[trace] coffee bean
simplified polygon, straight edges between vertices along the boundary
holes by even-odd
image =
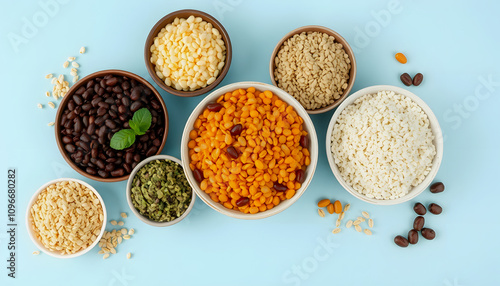
[[[418,241],[418,234],[417,230],[413,229],[409,231],[408,236],[408,242],[411,244],[416,244]]]
[[[125,155],[125,161],[127,164],[131,164],[133,161],[134,154],[131,153],[133,152],[127,152]]]
[[[403,73],[400,77],[401,81],[407,86],[411,86],[412,84],[412,80],[411,76],[407,73]]]
[[[91,175],[95,175],[97,172],[94,168],[90,167],[87,167],[85,171],[89,174]]]
[[[130,109],[133,113],[134,112],[138,110],[142,107],[142,102],[138,101],[135,101],[135,102],[131,104]]]
[[[404,237],[400,235],[399,235],[394,238],[394,240],[395,244],[401,247],[407,247],[409,245],[409,241]]]
[[[66,143],[65,148],[69,153],[74,153],[76,149],[76,147],[72,144],[67,144]]]
[[[62,142],[65,144],[73,143],[73,141],[71,137],[69,136],[63,136],[62,138]]]
[[[422,236],[426,239],[428,240],[432,240],[434,239],[436,235],[434,230],[429,228],[423,228],[421,231]]]
[[[428,207],[430,213],[437,215],[441,214],[442,212],[442,207],[437,204],[433,203],[431,203]]]
[[[418,202],[414,205],[414,209],[415,213],[417,213],[419,215],[425,215],[427,211],[424,205]]]
[[[413,81],[413,85],[417,86],[421,84],[423,80],[423,75],[420,73],[418,73],[414,76]]]
[[[414,221],[413,228],[418,231],[422,230],[423,227],[425,223],[425,221],[424,217],[420,216],[419,216],[417,217],[416,217]]]
[[[124,165],[123,163],[123,168],[125,169],[126,173],[130,173],[132,172],[132,168],[129,164],[125,163]]]
[[[223,106],[219,103],[211,103],[207,105],[207,109],[210,111],[212,111],[217,112],[221,110]]]
[[[441,182],[437,182],[433,184],[432,184],[430,188],[431,193],[440,193],[444,191],[445,187],[443,183]]]
[[[153,155],[157,152],[158,148],[155,146],[151,146],[153,147],[150,147],[146,153],[146,157],[154,156]],[[145,145],[146,147],[148,146],[146,145]]]
[[[83,100],[81,96],[75,94],[73,97],[74,102],[78,105],[82,105],[83,104]]]
[[[103,178],[105,178],[109,177],[109,173],[103,170],[99,170],[98,173],[99,176]]]

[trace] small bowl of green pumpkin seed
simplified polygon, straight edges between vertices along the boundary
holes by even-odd
[[[193,207],[196,195],[189,184],[184,173],[181,161],[174,157],[166,155],[155,155],[147,158],[138,164],[131,173],[127,183],[127,201],[131,210],[139,219],[148,224],[154,226],[161,227],[174,225],[186,217]]]

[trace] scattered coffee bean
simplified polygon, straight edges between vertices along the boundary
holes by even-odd
[[[411,76],[407,73],[403,73],[400,77],[401,81],[407,86],[411,86],[412,84],[412,80]]]
[[[433,203],[431,203],[428,208],[429,208],[429,212],[433,214],[438,215],[442,213],[442,207],[437,204]]]
[[[433,184],[432,184],[430,188],[431,193],[440,193],[444,191],[445,187],[443,183],[441,182],[437,182]]]
[[[419,215],[425,215],[427,211],[424,205],[418,202],[414,205],[414,209],[415,213],[417,213]]]
[[[417,73],[414,77],[412,82],[414,86],[418,86],[422,83],[423,79],[423,75],[421,73]]]
[[[413,228],[418,231],[422,230],[423,227],[425,223],[425,221],[424,217],[420,216],[419,216],[417,217],[416,217],[414,221]]]
[[[409,241],[404,237],[400,235],[399,235],[394,238],[394,240],[395,244],[401,247],[407,247],[409,245]]]
[[[421,231],[422,236],[426,239],[429,240],[433,240],[435,238],[435,234],[436,235],[434,230],[429,228],[423,228]]]
[[[413,229],[409,231],[408,236],[408,242],[411,244],[416,244],[418,241],[418,234],[417,230]]]

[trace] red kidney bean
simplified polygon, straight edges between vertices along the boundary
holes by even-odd
[[[160,109],[161,108],[161,104],[157,101],[155,100],[154,99],[151,103],[152,108],[156,110]]]
[[[87,167],[85,171],[89,174],[94,175],[98,172],[93,168],[91,167]]]
[[[121,94],[123,91],[121,87],[120,86],[116,86],[112,88],[112,92],[117,94]]]
[[[195,179],[198,183],[201,183],[203,180],[204,179],[202,171],[198,169],[196,169],[193,171],[193,175]]]
[[[430,188],[431,193],[439,193],[444,191],[445,187],[443,183],[441,182],[437,182],[433,184],[432,184]]]
[[[276,191],[279,192],[285,192],[287,189],[287,187],[282,184],[278,183],[279,182],[274,182],[273,186]]]
[[[127,109],[125,105],[120,105],[118,108],[118,112],[121,114],[123,114],[127,112]]]
[[[296,169],[296,181],[302,184],[304,182],[306,175],[305,177],[305,173],[302,169],[298,169],[297,171]]]
[[[233,146],[229,146],[226,150],[228,154],[231,158],[236,159],[239,157],[239,153],[238,152]]]
[[[434,239],[436,235],[434,230],[429,228],[423,228],[421,231],[422,236],[426,239],[428,240],[432,240]]]
[[[416,244],[418,241],[418,234],[417,230],[413,229],[409,231],[408,236],[408,242],[411,244]]]
[[[106,164],[102,160],[98,159],[96,162],[97,167],[100,169],[104,169]]]
[[[394,238],[394,240],[395,244],[401,247],[407,247],[409,245],[409,241],[404,237],[400,235],[399,235]]]
[[[104,99],[100,97],[97,97],[95,98],[91,101],[91,105],[94,107],[97,107],[99,102],[100,102]]]
[[[422,230],[423,227],[425,223],[425,221],[424,217],[420,216],[419,216],[417,217],[416,217],[414,221],[413,228],[418,231]]]
[[[207,105],[207,109],[210,111],[212,111],[217,112],[221,110],[223,106],[219,103],[211,103]]]
[[[238,125],[235,125],[231,128],[230,133],[233,137],[234,136],[240,135],[243,129],[242,125],[240,124],[236,124]]]
[[[424,205],[418,202],[414,205],[414,209],[415,213],[417,213],[419,215],[425,215],[427,211]]]
[[[108,163],[107,165],[106,163],[105,170],[106,172],[110,172],[114,170],[115,169],[115,165],[112,163]]]
[[[307,136],[303,135],[302,135],[300,139],[299,143],[303,148],[307,148],[309,143],[309,140]]]
[[[236,206],[241,207],[245,206],[249,203],[250,199],[246,197],[240,197],[236,202]]]
[[[433,203],[431,203],[428,207],[430,213],[437,215],[441,214],[442,212],[442,207],[440,205]]]

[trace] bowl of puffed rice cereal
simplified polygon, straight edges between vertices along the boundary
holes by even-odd
[[[232,57],[232,47],[229,35],[221,23],[212,16],[204,12],[190,9],[185,9],[172,12],[161,19],[153,26],[146,40],[144,54],[147,70],[154,81],[164,90],[175,95],[185,97],[192,97],[207,93],[218,85],[224,78],[229,70]]]
[[[430,184],[438,172],[443,155],[443,139],[441,129],[438,121],[434,114],[424,101],[414,94],[402,88],[385,85],[366,87],[356,92],[348,97],[337,109],[333,115],[327,130],[326,143],[326,148],[329,164],[335,176],[344,189],[356,197],[366,202],[379,205],[394,205],[413,199],[425,190]]]
[[[28,205],[26,213],[26,224],[29,236],[38,249],[51,256],[58,258],[73,258],[84,254],[91,250],[98,243],[105,231],[107,217],[104,203],[100,195],[92,186],[81,180],[69,178],[61,178],[49,182],[40,187],[33,195]]]
[[[274,85],[284,90],[298,100],[309,114],[318,114],[326,112],[336,107],[347,97],[353,86],[356,76],[356,62],[353,50],[341,35],[327,27],[312,25],[298,28],[286,34],[278,43],[272,53],[269,66],[271,81]]]

